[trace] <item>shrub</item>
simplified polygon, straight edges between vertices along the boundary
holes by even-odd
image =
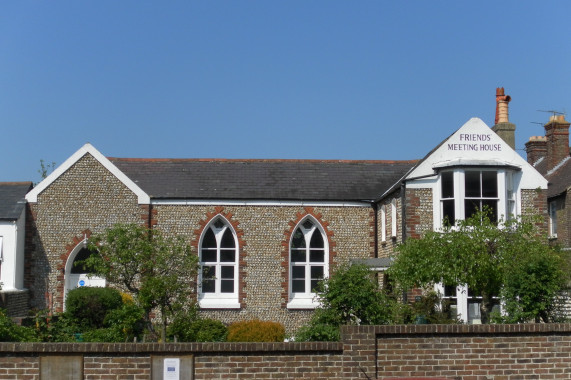
[[[121,293],[117,290],[112,288],[82,287],[71,290],[68,294],[66,300],[66,310],[65,315],[76,325],[80,328],[92,329],[104,327],[104,321],[107,314],[110,310],[114,310],[119,308],[123,305]]]
[[[188,318],[179,318],[169,325],[168,331],[170,337],[176,337],[177,341],[188,342],[220,342],[225,341],[228,333],[228,328],[220,321],[212,319],[194,319],[186,317]]]
[[[228,328],[228,332],[227,341],[232,342],[282,342],[285,338],[285,329],[283,325],[277,322],[254,320],[246,321],[232,323]]]
[[[20,326],[15,323],[6,315],[4,311],[0,309],[0,341],[7,342],[16,342],[35,341],[35,335],[33,329],[28,327]]]

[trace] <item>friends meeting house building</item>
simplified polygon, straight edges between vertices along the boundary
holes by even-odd
[[[106,157],[90,144],[84,145],[33,189],[30,183],[0,183],[0,223],[2,300],[11,315],[20,315],[30,308],[64,311],[66,292],[79,286],[106,286],[106,280],[83,273],[72,263],[87,256],[86,242],[92,234],[99,233],[117,223],[137,223],[185,238],[198,256],[201,267],[215,275],[188,279],[190,287],[197,283],[197,299],[202,315],[228,323],[240,320],[255,319],[279,321],[291,332],[306,323],[317,305],[313,289],[319,280],[330,275],[338,265],[358,261],[365,262],[380,270],[387,267],[397,245],[407,239],[419,238],[426,231],[439,229],[445,219],[453,220],[466,218],[483,206],[489,206],[497,219],[513,215],[538,214],[544,217],[548,228],[548,181],[537,169],[514,150],[515,126],[508,121],[509,96],[504,95],[503,88],[497,90],[496,124],[491,128],[478,118],[470,119],[420,160],[406,161],[263,160],[245,159],[137,159]],[[467,323],[479,323],[479,300],[461,288],[441,290],[456,306],[458,316]]]

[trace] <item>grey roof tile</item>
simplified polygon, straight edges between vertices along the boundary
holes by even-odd
[[[17,220],[20,216],[25,206],[25,200],[24,198],[26,194],[32,187],[32,182],[0,182],[0,220]]]
[[[117,167],[154,199],[286,200],[305,201],[356,201],[376,199],[395,183],[414,165],[417,161],[345,161],[323,160],[234,160],[212,159],[140,159],[108,158]]]

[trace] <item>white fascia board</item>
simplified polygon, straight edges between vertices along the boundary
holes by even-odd
[[[91,144],[87,143],[77,151],[42,181],[29,192],[26,196],[26,201],[33,203],[37,202],[37,196],[48,187],[60,176],[64,173],[87,153],[91,155],[102,165],[107,169],[136,195],[137,195],[139,204],[150,204],[150,197],[137,185],[122,172],[95,148]]]
[[[284,201],[262,200],[226,200],[222,199],[218,200],[210,200],[206,199],[202,200],[167,199],[151,200],[152,205],[157,205],[200,206],[261,206],[282,207],[284,206],[319,207],[371,207],[371,202],[343,202],[311,201],[307,202],[303,201]]]

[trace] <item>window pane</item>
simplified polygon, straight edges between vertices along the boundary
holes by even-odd
[[[322,266],[312,266],[310,272],[311,270],[311,279],[315,279],[319,280],[323,279],[324,271],[324,267]]]
[[[311,267],[311,291],[313,292],[315,291],[317,287],[319,282],[323,279],[324,267],[318,266],[316,267]]]
[[[453,174],[453,172],[444,172],[441,174],[442,192],[442,198],[453,198],[454,196]]]
[[[213,225],[214,225],[214,227],[218,229],[221,229],[225,226],[223,222],[221,222],[223,221],[219,219],[215,221]]]
[[[291,261],[294,262],[306,262],[306,250],[304,249],[292,249],[291,252]]]
[[[213,266],[203,266],[202,269],[202,278],[205,279],[214,279],[215,277],[215,267]]]
[[[216,248],[217,246],[215,236],[211,228],[209,228],[206,232],[203,238],[202,245],[203,248]]]
[[[203,248],[202,250],[202,254],[201,261],[204,262],[216,262],[217,260],[217,253],[216,249],[207,249]]]
[[[73,274],[82,274],[89,273],[85,267],[84,265],[80,265],[79,262],[87,259],[93,254],[89,249],[85,248],[81,248],[81,249],[77,254],[75,258],[70,272]],[[1,251],[1,246],[0,249]]]
[[[482,192],[483,197],[497,197],[498,193],[497,188],[497,173],[494,171],[482,171]]]
[[[221,280],[221,293],[233,293],[234,291],[234,280]]]
[[[451,199],[450,200],[446,200],[442,201],[443,215],[443,220],[451,225],[454,224],[456,219],[455,214],[455,208],[454,201],[455,200]]]
[[[221,242],[221,248],[235,248],[235,241],[232,232],[228,229],[227,228],[223,235]]]
[[[324,250],[320,249],[318,250],[311,250],[310,253],[310,262],[315,263],[322,263],[324,262],[325,254]]]
[[[480,208],[480,201],[478,200],[472,200],[468,199],[464,201],[465,205],[465,218],[467,219],[471,217],[476,214],[476,213]]]
[[[223,262],[235,262],[235,249],[221,249],[220,254],[221,256],[220,261]]]
[[[481,197],[480,184],[480,171],[465,171],[465,197]]]
[[[305,277],[305,267],[301,266],[293,266],[292,269],[292,279],[304,279]]]
[[[214,293],[215,291],[215,281],[213,280],[203,280],[202,283],[202,292],[205,293]]]
[[[495,200],[482,200],[482,208],[487,209],[490,213],[490,218],[493,222],[497,221],[497,201]]]
[[[324,248],[324,241],[322,236],[319,230],[315,229],[312,235],[310,242],[310,248]]]
[[[304,228],[308,230],[312,228],[313,227],[313,223],[309,220],[307,220],[302,224]]]
[[[444,288],[444,296],[447,297],[456,297],[456,286],[454,285],[445,285]]]
[[[302,233],[301,229],[298,228],[295,232],[292,239],[292,248],[305,248],[306,246],[304,234]]]
[[[202,292],[205,293],[214,293],[215,291],[215,267],[213,266],[203,266],[202,271]]]
[[[295,293],[304,293],[305,291],[305,280],[292,280],[292,292]]]
[[[229,279],[234,279],[234,267],[232,266],[222,266],[221,269],[221,278],[226,280]]]

